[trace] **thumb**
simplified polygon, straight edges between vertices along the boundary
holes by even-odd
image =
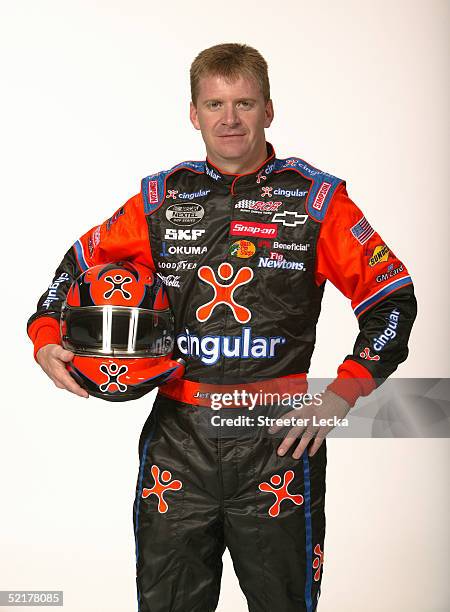
[[[62,360],[63,362],[67,363],[73,360],[75,354],[68,350],[66,350],[61,347],[60,352],[59,350],[58,358]]]

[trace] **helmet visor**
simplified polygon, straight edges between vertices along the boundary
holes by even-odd
[[[106,306],[72,307],[66,305],[62,312],[61,323],[63,347],[79,355],[86,355],[90,354],[120,357],[135,356],[159,357],[171,354],[174,346],[173,321],[173,316],[169,310],[155,311],[130,307]]]

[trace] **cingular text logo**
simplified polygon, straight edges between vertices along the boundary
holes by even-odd
[[[49,286],[49,290],[46,298],[42,305],[44,307],[48,309],[52,302],[61,299],[57,294],[57,291],[61,283],[65,282],[70,280],[69,275],[64,271],[58,278],[54,280],[52,284]]]
[[[188,356],[200,359],[206,365],[214,365],[220,358],[261,359],[273,358],[278,347],[286,342],[286,338],[282,336],[261,336],[253,337],[251,327],[243,327],[240,335],[236,336],[207,335],[202,337],[192,333],[186,328],[185,333],[177,335],[177,346],[182,354]]]

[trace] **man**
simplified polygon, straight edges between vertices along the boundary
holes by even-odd
[[[143,179],[141,192],[129,200],[110,220],[86,233],[65,255],[49,291],[43,295],[28,328],[38,362],[57,386],[87,397],[66,371],[65,364],[74,356],[60,346],[58,315],[70,282],[87,267],[105,262],[130,259],[155,269],[166,284],[176,321],[177,355],[187,360],[185,377],[162,387],[139,441],[140,465],[134,510],[139,611],[215,611],[219,595],[223,551],[227,545],[251,612],[316,610],[323,569],[326,447],[324,439],[331,427],[317,427],[312,418],[290,428],[281,443],[263,427],[244,427],[236,434],[215,418],[211,399],[225,392],[239,391],[228,414],[250,413],[237,401],[251,391],[304,390],[326,278],[350,298],[361,329],[352,352],[339,367],[336,379],[313,406],[303,406],[301,414],[344,417],[359,397],[368,394],[407,358],[407,343],[416,312],[412,282],[407,270],[348,197],[344,182],[294,157],[279,161],[264,135],[274,116],[265,59],[247,45],[224,44],[202,51],[191,66],[191,122],[202,134],[207,153],[206,162],[186,162]],[[259,403],[252,414],[278,416],[276,408]]]

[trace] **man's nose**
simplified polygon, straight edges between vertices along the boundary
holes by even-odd
[[[224,106],[224,110],[222,118],[222,123],[229,127],[233,127],[239,124],[240,120],[236,107],[232,104]]]

